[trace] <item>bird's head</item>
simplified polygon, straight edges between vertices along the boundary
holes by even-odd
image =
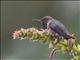
[[[51,16],[44,16],[41,20],[41,22],[47,22],[53,19]]]
[[[45,22],[46,23],[51,20],[54,19],[50,16],[44,16],[43,18],[39,19],[34,19],[33,21]]]

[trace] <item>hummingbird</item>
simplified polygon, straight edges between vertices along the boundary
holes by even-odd
[[[72,44],[71,39],[75,39],[75,37],[71,35],[71,34],[65,26],[58,20],[57,20],[50,16],[44,16],[43,18],[39,19],[33,19],[36,21],[41,21],[43,26],[43,29],[48,30],[50,30],[52,36],[56,38],[57,37],[61,36],[62,37],[68,41],[68,46],[71,46]],[[58,43],[60,41],[58,40],[55,42]]]
[[[54,17],[48,16],[44,16],[43,18],[39,19],[33,19],[36,21],[41,21],[42,25],[44,30],[50,30],[51,35],[54,37],[55,37],[55,42],[56,45],[59,41],[59,39],[56,39],[57,38],[61,37],[60,36],[64,38],[66,41],[67,39],[67,43],[68,47],[71,47],[73,43],[72,40],[73,39],[74,41],[75,37],[71,35],[71,34],[68,30],[63,24],[63,22],[62,24],[59,20],[52,18]],[[50,58],[53,58],[51,57],[54,52],[56,49],[53,49],[50,55]]]

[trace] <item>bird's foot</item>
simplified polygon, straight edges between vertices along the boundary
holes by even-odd
[[[55,38],[54,40],[54,44],[55,44],[59,43],[59,39]]]

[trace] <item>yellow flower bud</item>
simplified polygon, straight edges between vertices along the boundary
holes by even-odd
[[[49,45],[49,48],[53,48],[53,44],[51,42]]]
[[[80,52],[80,44],[78,44],[77,47],[77,51]]]

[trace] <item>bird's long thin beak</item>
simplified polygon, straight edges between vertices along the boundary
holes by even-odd
[[[32,21],[42,22],[41,21],[41,19],[32,19]]]

